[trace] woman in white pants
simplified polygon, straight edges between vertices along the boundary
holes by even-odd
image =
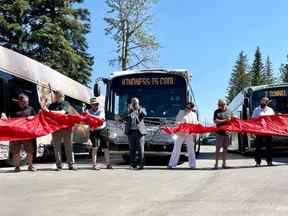
[[[196,168],[196,157],[194,147],[195,142],[194,144],[195,135],[188,134],[179,132],[180,133],[175,134],[175,138],[173,150],[169,163],[168,168],[173,168],[177,167],[181,151],[182,144],[186,144],[187,148],[189,167],[192,168]],[[185,107],[185,110],[180,110],[177,115],[176,119],[176,123],[178,124],[185,123],[189,123],[194,124],[198,123],[197,115],[195,111],[193,111],[194,105],[193,103],[187,103]]]

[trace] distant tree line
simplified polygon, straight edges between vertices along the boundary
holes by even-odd
[[[240,91],[249,86],[253,86],[271,84],[284,82],[288,82],[288,55],[287,58],[287,62],[280,65],[280,77],[275,76],[271,60],[269,56],[267,56],[264,63],[263,62],[262,54],[259,47],[257,47],[252,65],[248,65],[248,60],[246,55],[242,50],[239,54],[235,62],[235,64],[232,70],[231,76],[227,90],[227,101],[231,101]]]

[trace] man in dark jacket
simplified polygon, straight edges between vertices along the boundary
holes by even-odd
[[[146,116],[146,112],[145,109],[140,107],[138,98],[132,98],[131,100],[131,104],[129,109],[129,113],[127,118],[126,127],[125,131],[128,137],[130,154],[130,168],[132,169],[136,169],[138,164],[138,169],[143,169],[144,165],[144,155],[145,135],[147,134],[147,130],[145,125],[144,122],[144,117]],[[137,154],[138,156],[138,161],[137,158]]]

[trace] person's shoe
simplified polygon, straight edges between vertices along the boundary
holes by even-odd
[[[143,170],[144,169],[144,165],[143,167],[142,165],[137,168],[139,170]]]
[[[97,171],[101,170],[100,167],[99,167],[95,165],[93,165],[92,168],[93,170],[97,170]]]
[[[268,164],[267,162],[267,166],[271,166],[275,165],[271,162],[269,162]]]
[[[134,166],[129,166],[129,170],[136,170],[138,168]]]
[[[213,169],[217,170],[218,169],[218,165],[215,164]]]
[[[33,166],[29,166],[28,169],[28,171],[35,172],[38,170]]]
[[[109,163],[106,167],[106,169],[113,169],[112,165],[110,164]]]
[[[171,166],[167,166],[167,169],[173,169],[173,167]]]
[[[256,163],[255,167],[260,167],[262,165],[260,163]]]
[[[15,167],[14,171],[16,172],[20,172],[20,170],[21,172],[20,167]]]
[[[62,171],[63,169],[63,167],[61,166],[57,166],[56,169],[56,171]]]
[[[189,167],[190,170],[196,170],[196,167]]]
[[[71,170],[77,170],[77,168],[75,166],[71,165],[70,164],[68,169]]]
[[[223,164],[222,167],[222,169],[227,169],[228,168],[226,164]]]

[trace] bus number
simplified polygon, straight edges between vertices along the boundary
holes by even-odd
[[[270,98],[271,97],[281,97],[286,96],[286,91],[284,90],[273,90],[269,91]]]

